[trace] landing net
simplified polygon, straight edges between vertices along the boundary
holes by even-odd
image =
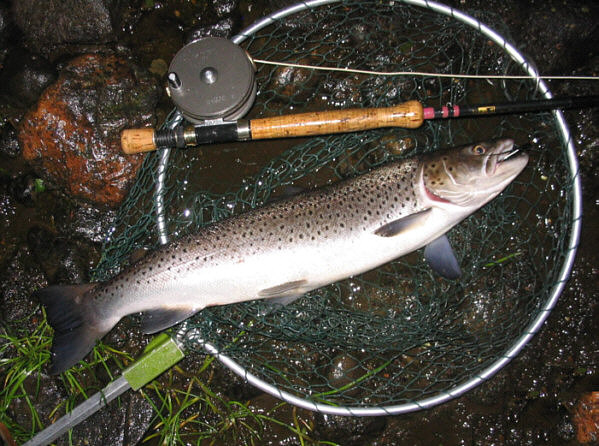
[[[509,137],[519,144],[532,143],[528,168],[501,195],[448,233],[464,274],[455,283],[438,277],[425,265],[421,250],[369,272],[314,291],[288,306],[274,311],[269,302],[257,301],[205,309],[185,324],[179,334],[188,350],[216,353],[221,361],[263,389],[293,403],[327,413],[369,415],[405,412],[437,404],[460,394],[489,378],[521,350],[549,314],[569,273],[577,243],[580,215],[580,193],[574,149],[561,113],[534,114],[425,122],[419,130],[385,129],[330,136],[268,142],[246,142],[148,154],[135,185],[118,213],[95,276],[102,280],[116,274],[136,248],[153,248],[211,223],[261,205],[285,193],[290,186],[308,189],[350,177],[392,160],[476,141]],[[489,23],[506,36],[501,19],[486,12],[469,16],[433,2],[401,1],[324,1],[303,3],[273,14],[234,38],[253,58],[378,71],[418,71],[496,75],[537,75],[532,67],[504,37],[482,24]],[[307,111],[359,107],[385,107],[415,98],[428,106],[520,101],[551,96],[542,80],[474,80],[403,76],[391,77],[257,65],[258,96],[248,118]],[[164,126],[172,126],[179,116],[173,114]]]

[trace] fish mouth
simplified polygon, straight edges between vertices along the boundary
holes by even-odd
[[[521,172],[527,164],[529,157],[523,150],[526,146],[518,147],[514,146],[513,141],[509,139],[509,143],[505,143],[499,148],[498,153],[492,156],[493,160],[490,172],[487,173],[492,176],[515,176]]]
[[[493,176],[506,174],[511,175],[514,171],[518,173],[526,166],[528,159],[528,154],[521,152],[526,146],[516,147],[512,139],[505,139],[498,142],[494,151],[488,154],[488,157],[485,163],[484,170],[487,176],[491,177]]]

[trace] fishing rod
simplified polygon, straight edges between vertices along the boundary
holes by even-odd
[[[248,120],[240,119],[232,121],[220,120],[216,123],[180,125],[174,129],[158,130],[148,128],[124,130],[121,135],[121,144],[123,152],[130,154],[153,151],[160,147],[174,147],[179,148],[214,143],[308,136],[358,131],[386,127],[419,128],[425,120],[430,120],[536,112],[552,110],[594,107],[599,105],[599,95],[577,97],[564,97],[518,102],[492,103],[469,106],[450,105],[437,108],[423,106],[419,101],[413,100],[392,107],[380,108],[359,108],[294,114]]]

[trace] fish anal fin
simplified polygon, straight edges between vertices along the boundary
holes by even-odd
[[[281,307],[289,305],[298,299],[303,296],[304,292],[300,294],[288,295],[278,297],[270,298],[268,299],[268,303],[275,306]]]
[[[144,333],[149,334],[156,333],[174,325],[190,317],[200,310],[196,308],[182,307],[184,308],[176,308],[160,309],[144,311],[142,314],[141,328]]]
[[[451,280],[455,280],[461,276],[461,270],[457,260],[446,235],[442,235],[427,245],[424,251],[425,258],[433,270],[443,277]]]
[[[377,229],[374,233],[379,236],[386,237],[392,237],[402,233],[420,224],[422,224],[433,208],[428,208],[426,209],[390,222]]]
[[[267,298],[271,299],[276,298],[280,298],[283,304],[287,304],[289,299],[283,299],[286,298],[298,297],[305,293],[305,286],[307,285],[308,281],[304,279],[299,280],[287,282],[276,286],[261,290],[258,294],[258,298]]]

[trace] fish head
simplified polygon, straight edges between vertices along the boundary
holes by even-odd
[[[444,206],[448,207],[457,206],[471,210],[477,209],[491,200],[516,178],[525,167],[528,161],[528,155],[514,148],[514,141],[510,139],[503,139],[490,142],[482,142],[470,145],[427,154],[422,160],[420,173],[421,177],[420,183],[424,189],[424,193],[431,205]]]

